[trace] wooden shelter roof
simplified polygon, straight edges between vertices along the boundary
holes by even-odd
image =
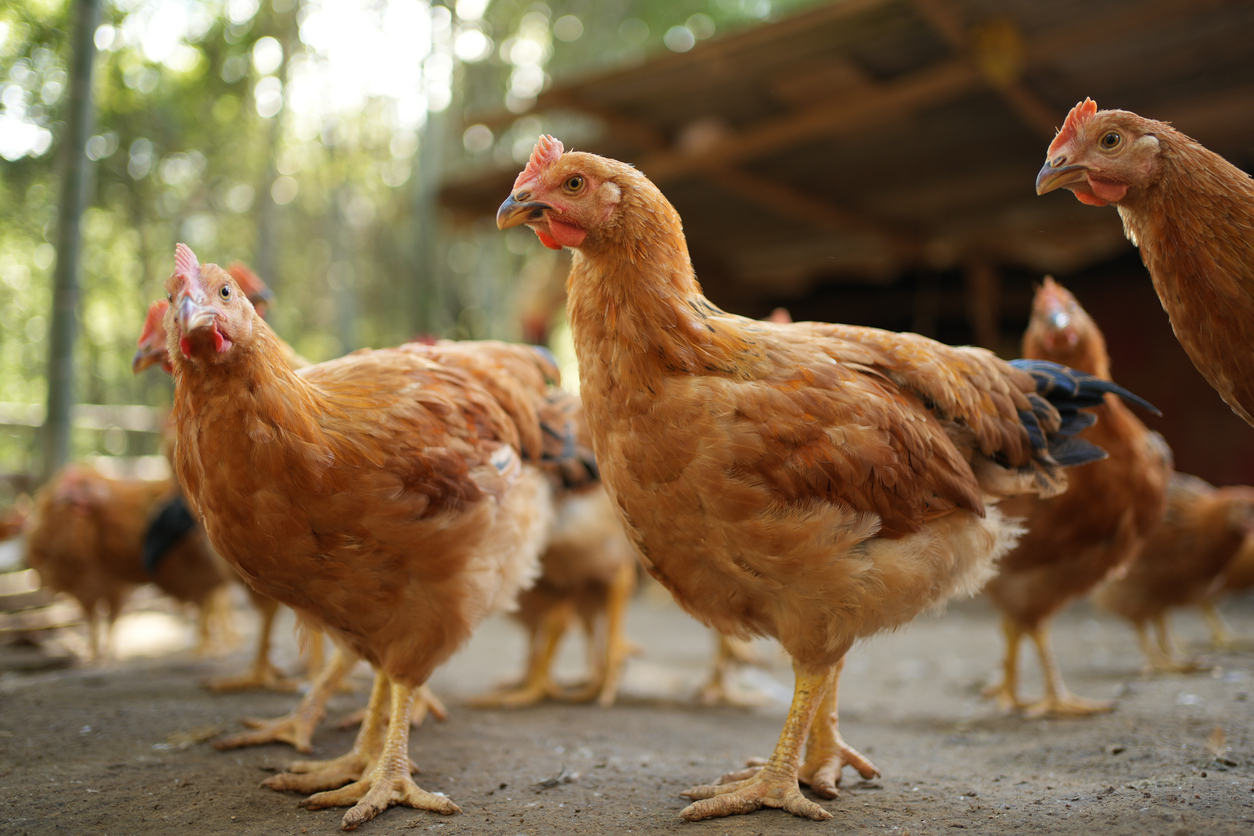
[[[1082,98],[1166,120],[1244,168],[1254,162],[1254,4],[1241,0],[844,0],[699,44],[688,53],[661,55],[631,68],[556,83],[538,97],[534,110],[581,115],[593,126],[577,147],[633,163],[655,180],[680,211],[702,283],[729,283],[745,295],[798,296],[829,282],[889,283],[912,269],[948,270],[978,263],[1066,273],[1107,260],[1128,248],[1115,212],[1084,207],[1068,195],[1035,196],[1033,185],[1047,146],[1071,105]],[[442,204],[461,217],[489,216],[506,196],[518,166],[502,166],[449,179],[442,189]],[[518,116],[504,113],[481,119],[500,131]]]

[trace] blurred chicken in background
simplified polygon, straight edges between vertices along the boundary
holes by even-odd
[[[1178,658],[1168,623],[1169,608],[1204,604],[1224,585],[1224,576],[1254,531],[1254,488],[1241,486],[1218,488],[1194,476],[1177,473],[1171,478],[1165,515],[1149,536],[1139,555],[1122,571],[1096,590],[1095,602],[1132,622],[1151,672],[1187,673],[1202,669],[1196,661]],[[1149,624],[1155,627],[1158,641],[1150,640]]]
[[[150,575],[143,560],[144,540],[153,511],[173,490],[172,480],[110,479],[85,464],[69,464],[36,494],[35,509],[27,527],[26,559],[29,566],[38,571],[45,586],[72,595],[82,607],[89,629],[91,660],[104,661],[111,657],[113,625],[134,588],[150,582],[180,602],[193,604],[198,610],[198,652],[208,652],[211,644],[211,627],[222,605],[227,577],[224,564],[197,550],[180,551],[175,559],[162,561]],[[98,625],[99,611],[103,606],[105,621],[103,632]]]
[[[1049,620],[1071,601],[1086,594],[1110,573],[1135,558],[1147,536],[1162,516],[1170,467],[1169,450],[1119,399],[1107,394],[1104,403],[1088,411],[1097,421],[1079,436],[1107,452],[1107,458],[1070,470],[1068,490],[1052,498],[1021,497],[1009,500],[1000,506],[1007,515],[1024,517],[1027,531],[1013,550],[1001,559],[996,575],[985,590],[1002,615],[1006,642],[1002,679],[985,691],[1005,708],[1026,708],[1029,715],[1082,715],[1111,710],[1113,703],[1073,697],[1065,686],[1049,642]],[[1110,365],[1103,334],[1070,292],[1048,276],[1034,297],[1030,321],[1023,340],[1023,356],[1060,363],[1109,381]],[[1018,695],[1018,649],[1024,633],[1036,644],[1046,692],[1038,702],[1028,705]]]

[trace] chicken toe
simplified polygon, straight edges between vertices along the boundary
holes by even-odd
[[[680,812],[682,818],[692,821],[751,812],[764,807],[777,807],[798,816],[818,821],[832,818],[831,812],[801,794],[798,782],[799,753],[820,702],[830,689],[832,670],[816,672],[804,671],[794,662],[797,677],[792,706],[775,750],[764,766],[744,780],[693,787],[682,794],[695,801]]]
[[[867,758],[846,744],[840,736],[837,711],[839,678],[844,662],[843,658],[835,670],[830,686],[821,699],[819,710],[811,726],[807,742],[805,758],[799,770],[799,782],[809,785],[815,794],[823,798],[833,799],[839,796],[838,786],[844,766],[852,766],[865,780],[880,776],[879,771]]]
[[[376,692],[381,680],[391,693],[391,715],[395,722],[390,722],[380,753],[360,779],[338,789],[318,793],[304,800],[301,806],[311,809],[353,805],[341,821],[343,830],[351,830],[394,805],[398,804],[448,815],[459,812],[460,808],[448,798],[425,791],[412,780],[411,773],[416,770],[408,756],[409,721],[417,688],[388,683],[381,673],[376,678]],[[377,700],[372,692],[372,709]],[[363,723],[363,734],[367,726]]]

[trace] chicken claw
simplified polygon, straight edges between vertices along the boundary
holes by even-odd
[[[833,674],[830,686],[822,698],[819,712],[811,726],[807,742],[806,755],[799,771],[799,782],[809,785],[815,794],[823,798],[834,799],[839,796],[838,786],[844,766],[851,766],[866,780],[880,776],[879,771],[867,758],[845,743],[839,733],[837,708],[839,677],[845,663],[843,657]]]
[[[341,821],[343,830],[352,830],[395,804],[401,804],[446,815],[460,812],[460,808],[448,798],[428,792],[417,786],[409,775],[417,769],[408,756],[409,721],[418,687],[391,683],[381,672],[376,675],[375,687],[372,692],[370,709],[358,740],[379,727],[378,719],[382,712],[382,692],[391,691],[391,718],[381,751],[362,778],[338,789],[318,793],[304,800],[300,806],[311,809],[353,805]]]
[[[797,816],[819,821],[831,818],[833,813],[801,795],[798,782],[799,751],[807,735],[817,709],[831,691],[838,669],[815,672],[803,671],[795,661],[796,682],[793,701],[782,733],[771,758],[747,779],[693,787],[681,794],[695,801],[681,811],[680,816],[688,821],[746,813],[765,807],[780,808]]]

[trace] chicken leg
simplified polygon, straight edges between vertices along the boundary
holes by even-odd
[[[1026,714],[1030,717],[1057,716],[1085,716],[1113,711],[1114,702],[1093,700],[1077,697],[1070,693],[1060,675],[1049,641],[1048,626],[1048,622],[1027,630],[1036,647],[1041,665],[1045,692],[1040,701],[1026,707]]]
[[[262,782],[262,785],[279,791],[286,790],[308,793],[333,789],[358,780],[375,765],[384,749],[385,733],[389,726],[386,717],[386,708],[391,692],[390,680],[381,672],[376,672],[365,719],[351,750],[338,758],[322,761],[296,761],[289,766],[287,772],[276,775]],[[407,721],[404,726],[408,735]]]
[[[716,641],[716,652],[709,677],[697,694],[697,701],[703,705],[728,705],[747,708],[758,707],[770,702],[767,696],[740,688],[731,681],[734,670],[747,665],[762,665],[763,661],[755,654],[749,642],[715,633]]]
[[[844,664],[843,656],[832,676],[830,686],[822,701],[818,712],[811,726],[807,742],[805,759],[800,767],[799,778],[801,782],[807,784],[817,796],[832,799],[839,797],[838,787],[844,766],[853,766],[864,779],[878,777],[880,773],[869,760],[844,742],[838,731],[838,692],[839,680]]]
[[[985,698],[996,699],[999,707],[1005,712],[1024,708],[1027,705],[1018,699],[1018,661],[1020,644],[1025,631],[1019,623],[1007,616],[1003,616],[1002,627],[1006,640],[1006,650],[1003,659],[1003,672],[1001,681],[983,690],[982,694]]]
[[[1151,639],[1147,625],[1144,621],[1137,621],[1135,625],[1139,644],[1147,660],[1145,673],[1194,673],[1202,668],[1194,661],[1177,659],[1175,653],[1165,615],[1159,614],[1152,619],[1157,635],[1157,643]]]
[[[520,683],[468,700],[467,704],[475,708],[514,708],[532,705],[556,696],[561,692],[552,678],[552,664],[558,647],[572,619],[572,603],[567,601],[549,608],[540,619],[531,636],[527,669]]]
[[[254,731],[236,734],[215,742],[213,747],[223,750],[275,742],[287,742],[304,754],[312,750],[312,735],[318,724],[325,715],[325,703],[357,662],[356,656],[337,647],[332,655],[330,663],[324,666],[308,693],[303,697],[293,711],[283,717],[271,720],[248,718],[242,722]]]
[[[395,804],[399,804],[449,815],[460,811],[459,807],[448,798],[425,791],[414,782],[411,775],[416,769],[408,755],[410,719],[417,687],[391,683],[381,671],[376,674],[376,685],[371,697],[372,713],[363,724],[361,737],[380,726],[374,720],[381,714],[384,690],[390,693],[391,718],[381,750],[359,780],[335,790],[320,792],[304,800],[300,806],[311,809],[353,805],[341,821],[343,830],[352,830]]]
[[[295,690],[296,684],[281,673],[273,664],[270,658],[272,632],[279,605],[277,601],[254,594],[252,599],[261,619],[258,631],[258,640],[253,662],[249,671],[240,675],[210,679],[206,684],[209,689],[220,692],[254,689],[264,689],[286,691]]]
[[[835,668],[805,669],[795,660],[793,664],[796,680],[793,700],[780,737],[771,756],[763,767],[749,778],[729,783],[696,786],[681,794],[695,801],[680,812],[681,817],[690,821],[750,812],[765,806],[781,808],[795,815],[816,820],[826,820],[833,816],[827,809],[801,796],[798,781],[801,748],[806,740],[817,710],[833,684]]]
[[[628,658],[641,652],[640,647],[627,639],[625,630],[626,614],[636,586],[636,568],[634,562],[621,565],[609,587],[604,605],[603,631],[596,630],[596,621],[585,624],[589,649],[589,668],[591,675],[587,686],[564,695],[560,698],[573,702],[587,702],[595,699],[600,706],[607,707],[615,702],[625,663]]]

